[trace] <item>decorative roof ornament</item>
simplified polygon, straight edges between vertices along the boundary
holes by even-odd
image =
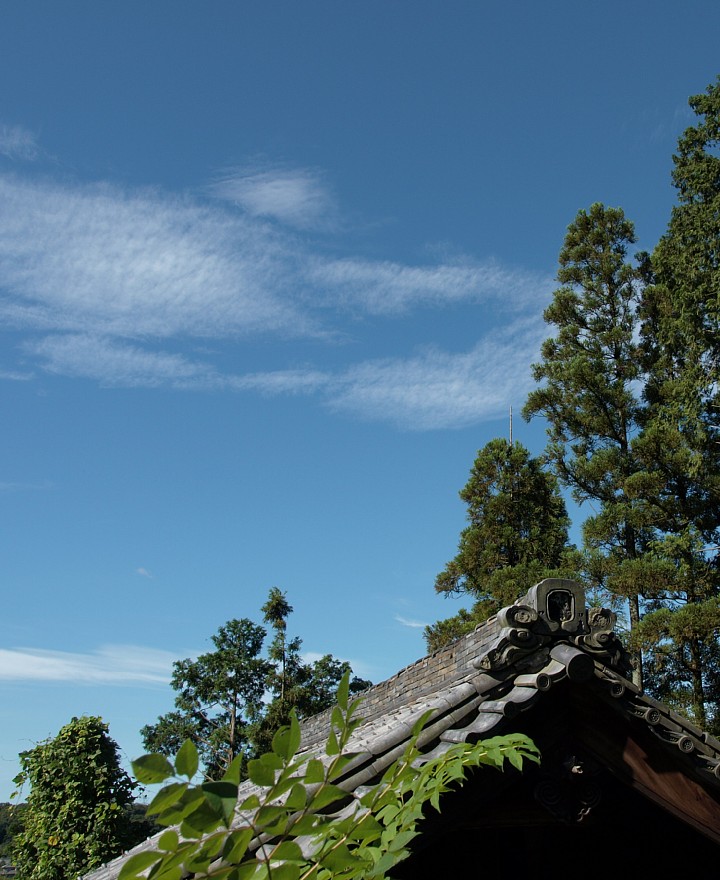
[[[521,661],[523,657],[535,656],[540,648],[556,645],[563,642],[583,649],[584,656],[595,659],[625,675],[631,670],[630,657],[613,631],[618,615],[607,609],[585,607],[585,591],[577,582],[565,579],[545,579],[533,587],[514,604],[503,609],[478,628],[497,628],[495,643],[473,662],[477,669],[498,672]],[[576,667],[583,665],[591,673],[591,666],[585,661],[576,661]]]

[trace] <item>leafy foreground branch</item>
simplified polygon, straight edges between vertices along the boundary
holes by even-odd
[[[338,690],[338,704],[333,710],[324,759],[297,754],[300,744],[300,725],[295,717],[272,738],[272,751],[249,762],[247,770],[254,789],[247,797],[248,784],[240,786],[240,758],[236,758],[220,781],[191,784],[200,764],[195,746],[186,740],[172,764],[164,755],[152,754],[141,757],[132,766],[140,783],[153,784],[175,778],[155,796],[148,809],[160,825],[173,826],[160,835],[155,850],[138,852],[125,862],[118,880],[178,880],[187,874],[232,880],[297,880],[333,878],[385,878],[390,869],[409,855],[408,845],[419,833],[416,826],[427,803],[439,811],[441,795],[463,780],[468,769],[485,765],[502,769],[507,761],[520,771],[525,760],[540,761],[535,745],[524,735],[499,736],[476,744],[453,744],[441,755],[422,763],[416,742],[429,713],[414,726],[412,738],[403,756],[390,766],[378,784],[349,793],[336,784],[354,757],[347,748],[352,734],[362,720],[356,716],[360,699],[350,701],[347,674]]]

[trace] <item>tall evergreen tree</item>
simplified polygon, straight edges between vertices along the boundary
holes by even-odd
[[[701,414],[703,404],[715,404],[714,425],[718,423],[720,396],[718,377],[720,373],[720,76],[704,93],[690,97],[689,103],[698,118],[697,124],[688,127],[679,139],[677,152],[673,157],[672,179],[679,201],[673,209],[667,231],[652,254],[656,283],[653,293],[658,300],[658,324],[655,328],[667,360],[688,373]]]
[[[264,622],[272,626],[275,631],[275,636],[269,650],[269,659],[279,665],[279,670],[276,666],[272,671],[279,676],[279,699],[284,702],[285,696],[287,657],[287,619],[294,609],[288,602],[285,594],[278,587],[272,587],[269,592],[268,599],[262,607]],[[292,654],[296,654],[299,649],[299,644],[294,643],[290,646]]]
[[[212,638],[215,650],[199,656],[196,660],[187,659],[175,662],[171,685],[177,691],[175,710],[159,717],[156,724],[145,726],[141,732],[146,749],[170,756],[176,754],[187,738],[194,743],[202,759],[204,773],[209,779],[219,778],[235,756],[252,757],[269,750],[274,732],[288,722],[293,709],[300,719],[333,705],[338,686],[345,672],[352,673],[349,664],[327,655],[312,663],[306,663],[301,656],[302,639],[287,637],[287,620],[293,609],[281,589],[272,587],[262,608],[264,621],[274,629],[274,638],[265,652],[266,629],[246,618],[228,621]],[[349,691],[355,694],[372,683],[352,676]]]
[[[699,120],[682,134],[674,160],[673,180],[679,196],[667,230],[652,255],[633,268],[626,260],[627,246],[635,242],[633,229],[619,210],[595,205],[571,224],[560,259],[561,287],[545,316],[557,329],[556,337],[544,343],[543,362],[535,367],[535,377],[546,385],[531,394],[524,414],[542,413],[549,420],[550,454],[558,474],[579,501],[594,501],[599,507],[583,526],[589,574],[615,594],[628,596],[632,647],[645,658],[646,688],[705,726],[719,729],[720,683],[720,435],[718,429],[720,405],[720,80],[689,101]]]
[[[652,686],[658,695],[688,712],[700,725],[720,727],[720,648],[718,644],[720,629],[720,435],[717,428],[720,415],[720,97],[720,79],[703,94],[691,97],[689,102],[699,119],[680,136],[672,177],[679,196],[666,232],[652,255],[654,283],[645,290],[642,307],[642,340],[647,374],[645,426],[636,446],[647,472],[646,493],[657,535],[651,549],[660,571],[660,590],[638,632],[638,640],[649,656]]]
[[[572,554],[567,544],[569,519],[554,476],[546,471],[522,444],[498,438],[491,441],[477,453],[468,482],[459,494],[468,507],[467,516],[469,524],[461,534],[457,554],[437,577],[434,589],[442,593],[467,593],[476,599],[472,611],[461,610],[457,615],[426,628],[425,637],[430,650],[438,649],[513,601],[543,577],[574,573]]]
[[[270,624],[276,633],[268,649],[270,666],[265,679],[266,697],[267,701],[262,714],[250,732],[253,754],[259,754],[270,750],[273,735],[280,727],[289,723],[291,711],[300,719],[308,717],[333,705],[338,687],[344,674],[349,674],[349,693],[354,695],[370,686],[372,682],[353,676],[350,664],[328,655],[310,663],[304,661],[301,655],[302,640],[297,637],[287,638],[287,619],[294,609],[287,600],[286,594],[274,586],[269,592],[267,601],[262,607],[264,622]]]
[[[272,665],[261,656],[266,631],[248,618],[230,620],[211,637],[215,649],[193,659],[175,661],[171,685],[176,692],[175,710],[160,717],[155,725],[146,725],[141,732],[147,750],[169,755],[176,754],[185,739],[191,739],[201,755],[208,778],[218,778],[237,755],[247,753],[250,748],[250,726],[261,717],[266,677]]]
[[[641,598],[635,582],[628,590],[627,569],[636,567],[651,536],[644,505],[638,500],[636,483],[639,465],[631,443],[641,420],[641,403],[637,390],[641,375],[637,312],[639,293],[648,271],[645,260],[636,268],[627,259],[628,247],[636,241],[633,225],[619,208],[609,208],[597,203],[579,213],[569,228],[559,257],[558,280],[562,283],[544,314],[545,321],[555,327],[555,334],[542,345],[542,360],[532,368],[536,380],[545,384],[530,394],[523,412],[526,419],[541,413],[547,419],[549,440],[547,453],[557,475],[579,503],[592,502],[597,512],[584,523],[584,541],[590,551],[589,570],[594,581],[627,596],[631,630],[639,624]],[[640,685],[642,678],[640,654],[636,652],[635,680]]]

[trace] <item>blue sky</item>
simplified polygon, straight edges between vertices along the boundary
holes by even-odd
[[[0,801],[9,797],[20,751],[57,732],[74,714],[105,717],[126,761],[142,752],[138,731],[173,703],[167,681],[172,661],[209,649],[209,637],[232,616],[255,618],[271,585],[285,590],[296,611],[290,623],[310,656],[332,652],[376,682],[423,655],[422,625],[455,612],[461,603],[434,596],[434,577],[454,554],[465,511],[458,497],[478,448],[508,430],[508,407],[519,411],[532,385],[529,368],[547,331],[540,316],[553,291],[557,255],[568,223],[595,200],[623,207],[648,250],[665,228],[673,198],[669,177],[676,136],[693,120],[686,101],[720,74],[720,5],[714,2],[465,2],[162,0],[127,2],[11,0],[4,4],[0,32],[0,518],[0,579],[4,593],[0,661]],[[543,425],[515,420],[515,437],[539,454],[544,444]]]

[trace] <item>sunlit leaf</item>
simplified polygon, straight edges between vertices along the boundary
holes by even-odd
[[[514,749],[510,749],[507,753],[507,757],[511,765],[518,770],[522,769],[523,760],[521,754]]]
[[[231,783],[222,781],[205,783],[201,787],[201,788],[207,800],[214,810],[222,813],[226,819],[232,815],[237,803],[237,787]]]
[[[325,751],[327,755],[332,757],[340,753],[340,748],[335,731],[331,728],[326,744]]]
[[[336,698],[338,706],[342,709],[347,711],[349,696],[349,692],[350,672],[346,671],[342,677],[337,689]]]
[[[190,814],[186,816],[181,826],[181,833],[185,836],[192,836],[192,832],[203,835],[210,833],[218,828],[225,820],[225,816],[221,807],[216,808],[209,802],[207,798],[203,797],[199,802],[197,806]]]
[[[289,862],[286,862],[272,866],[272,880],[298,880],[301,874],[302,869],[302,865]]]
[[[169,808],[170,806],[179,802],[181,797],[188,787],[188,783],[171,783],[160,790],[151,801],[148,806],[147,811],[150,815],[158,814]]]
[[[331,784],[325,784],[313,794],[310,801],[310,805],[313,810],[320,810],[327,806],[340,800],[347,799],[348,793],[339,787]]]
[[[307,799],[307,791],[305,787],[298,783],[294,783],[285,802],[286,807],[290,810],[300,810],[305,807]]]
[[[339,872],[357,865],[358,857],[351,852],[345,844],[335,846],[325,854],[323,855],[322,862],[323,866],[328,868],[334,872]]]
[[[177,832],[173,830],[166,830],[160,837],[158,841],[158,848],[163,851],[170,852],[175,851],[179,844],[179,838]]]
[[[188,871],[195,873],[203,872],[207,870],[207,865],[218,856],[225,842],[223,834],[217,834],[204,840],[201,846],[194,852],[190,858],[185,860],[185,866]]]
[[[275,771],[260,760],[256,759],[248,762],[248,775],[251,781],[257,785],[266,787],[272,785],[275,779]]]
[[[293,841],[283,841],[272,851],[272,859],[282,860],[284,861],[288,860],[303,861],[305,860],[299,845]]]
[[[275,771],[281,770],[284,766],[284,760],[278,755],[272,752],[261,755],[258,759],[266,766]]]
[[[198,788],[188,788],[186,783],[178,784],[186,790],[177,798],[155,816],[155,821],[159,824],[166,826],[180,823],[185,816],[190,814],[198,805],[203,798],[203,792]]]
[[[175,770],[178,775],[185,776],[189,779],[193,778],[197,772],[199,764],[198,753],[194,744],[190,739],[186,739],[177,754],[175,760]]]
[[[274,753],[286,761],[292,758],[296,753],[300,743],[300,726],[294,711],[290,719],[290,724],[280,729],[274,736],[272,742],[272,749]]]
[[[243,755],[241,754],[236,756],[228,766],[222,778],[222,780],[238,785],[241,780],[243,765]]]
[[[228,862],[235,863],[241,861],[247,851],[247,848],[254,835],[252,828],[243,828],[242,830],[230,832],[225,842],[223,852],[223,859]]]
[[[132,762],[132,767],[134,775],[141,784],[154,784],[162,782],[166,779],[174,776],[174,769],[172,765],[164,755],[156,754],[146,754]]]
[[[138,853],[129,857],[124,863],[118,875],[118,880],[124,880],[138,876],[144,872],[149,867],[159,861],[161,857],[158,852],[146,852]]]
[[[312,759],[307,763],[304,777],[306,783],[310,785],[320,783],[325,779],[325,768],[322,762],[318,759]]]

